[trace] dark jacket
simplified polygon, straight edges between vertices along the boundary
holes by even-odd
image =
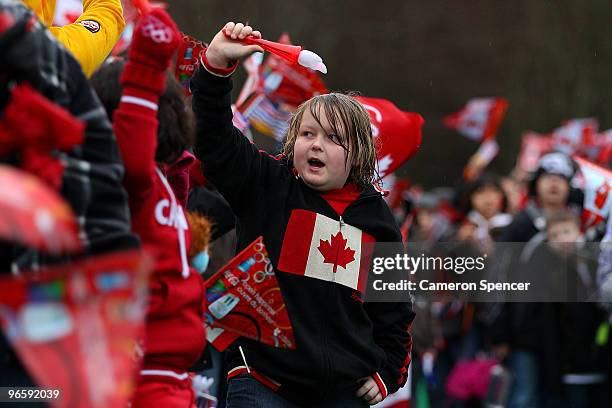
[[[74,116],[86,122],[86,127],[83,144],[66,153],[57,152],[57,156],[64,162],[65,169],[60,193],[73,209],[79,223],[86,255],[138,247],[138,239],[132,234],[125,190],[122,185],[124,169],[111,126],[105,112],[90,86],[79,64],[70,53],[53,38],[30,10],[18,2],[3,1],[0,5],[1,10],[14,18],[12,25],[0,34],[0,72],[4,77],[17,82],[27,82],[35,89],[53,102],[65,108]],[[12,257],[14,270],[26,270],[36,265],[41,266],[53,260],[35,251],[15,246]],[[8,88],[5,82],[2,86],[2,99],[0,109],[7,102]]]
[[[541,274],[545,282],[534,282],[544,284],[539,290],[543,292],[547,290],[556,302],[536,304],[540,307],[539,325],[533,332],[542,346],[540,350],[541,364],[545,386],[552,389],[560,389],[562,374],[583,374],[608,373],[612,364],[611,343],[609,339],[603,344],[598,344],[596,340],[599,326],[607,323],[608,317],[605,311],[595,302],[597,293],[596,275],[597,257],[596,244],[591,243],[580,249],[577,254],[562,258],[552,252],[546,243],[542,243],[535,251],[525,268]]]
[[[311,218],[321,219],[329,225],[336,223],[339,232],[353,226],[357,235],[374,237],[378,242],[401,242],[400,230],[380,193],[372,185],[363,190],[359,198],[347,207],[341,218],[320,195],[294,176],[288,163],[261,152],[233,126],[230,105],[231,82],[229,78],[217,77],[200,68],[192,79],[193,105],[197,120],[197,137],[194,152],[203,164],[204,175],[219,189],[237,215],[238,251],[262,235],[277,277],[292,324],[296,341],[296,350],[278,349],[248,340],[240,340],[248,365],[281,384],[278,392],[299,405],[320,401],[342,389],[355,387],[358,379],[379,373],[390,394],[405,383],[411,339],[407,329],[414,317],[410,303],[361,303],[355,289],[334,281],[297,274],[287,266],[294,263],[299,254],[286,252],[298,242],[305,242],[307,247],[323,236],[308,231],[308,224],[301,221]],[[235,349],[230,354],[230,368],[245,365]]]

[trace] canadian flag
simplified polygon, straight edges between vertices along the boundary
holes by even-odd
[[[517,158],[516,166],[524,171],[528,173],[535,171],[541,156],[552,149],[552,137],[549,135],[545,135],[532,131],[527,131],[523,133],[522,138],[521,150]]]
[[[468,163],[464,169],[464,178],[470,181],[475,179],[479,176],[483,169],[487,167],[490,162],[496,157],[499,152],[499,145],[495,139],[488,139],[483,141],[475,154],[469,159]]]
[[[610,211],[612,207],[612,173],[611,171],[579,157],[573,156],[580,168],[584,182],[584,188],[585,194],[582,218],[582,225],[585,230],[596,225],[610,215]]]
[[[350,225],[311,211],[298,209],[292,211],[285,234],[277,270],[284,272],[335,283],[346,286],[363,293],[367,280],[373,246],[375,239],[368,234]]]
[[[442,122],[448,127],[457,131],[470,139],[477,141],[483,141],[494,137],[505,115],[508,105],[507,99],[499,97],[493,98],[474,98],[469,100],[463,109],[445,117]]]
[[[411,157],[419,149],[422,138],[422,127],[425,120],[417,113],[400,111],[392,102],[384,99],[364,97],[355,97],[370,114],[373,137],[377,139],[378,147],[377,156],[379,163],[379,174],[381,178],[393,172]]]
[[[593,118],[585,118],[583,119],[573,119],[563,122],[561,127],[554,130],[552,134],[553,140],[553,147],[557,150],[561,151],[567,154],[571,154],[586,147],[595,145],[599,124],[597,120]]]

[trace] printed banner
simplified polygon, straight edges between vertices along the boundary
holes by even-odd
[[[148,275],[150,270],[149,258],[140,252],[126,252],[97,257],[16,277],[10,276],[0,278],[0,320],[7,338],[36,382],[43,388],[59,390],[58,400],[51,403],[56,407],[106,408],[126,406],[133,392],[139,363],[136,358],[137,343],[143,337]]]
[[[189,82],[200,62],[200,57],[207,47],[204,43],[187,34],[183,34],[182,41],[178,50],[175,71],[175,76],[176,78],[182,86],[186,96],[190,96],[191,92],[189,86]]]
[[[272,266],[263,243],[263,238],[259,237],[225,266],[218,271],[205,283],[206,291],[206,300],[204,319],[207,326],[214,329],[218,328],[280,348],[295,348],[295,343],[293,331],[279,286]],[[220,347],[227,347],[228,336],[222,332],[218,332],[224,336],[220,339],[208,337],[209,341],[214,345],[216,340],[221,342]]]

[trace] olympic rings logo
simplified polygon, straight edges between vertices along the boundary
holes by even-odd
[[[170,43],[173,38],[173,34],[171,30],[161,21],[153,16],[148,16],[148,20],[143,25],[141,31],[144,36],[151,38],[154,42],[159,43]]]

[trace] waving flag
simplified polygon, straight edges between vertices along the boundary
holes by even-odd
[[[499,145],[495,139],[488,139],[481,143],[480,147],[476,152],[469,160],[467,165],[465,166],[463,175],[465,180],[472,181],[476,179],[480,174],[496,156],[499,151]]]
[[[247,73],[247,78],[236,100],[236,106],[240,107],[245,102],[248,97],[257,91],[259,84],[259,73],[261,65],[263,61],[263,53],[255,53],[244,60],[243,65]]]
[[[400,111],[392,102],[384,99],[356,96],[355,98],[363,105],[370,115],[373,135],[377,139],[378,150],[377,155],[379,162],[379,173],[382,178],[394,171],[416,153],[421,144],[424,119],[417,113]]]
[[[585,118],[583,119],[573,119],[563,122],[561,127],[554,130],[552,134],[553,142],[553,147],[558,150],[567,154],[573,154],[585,146],[594,146],[599,126],[597,119],[591,118]]]
[[[531,131],[525,131],[522,136],[522,140],[521,149],[517,159],[516,167],[520,169],[526,173],[530,173],[536,170],[540,157],[545,153],[551,150],[553,144],[551,135],[544,135]]]
[[[587,229],[595,226],[609,216],[612,205],[612,171],[599,166],[577,156],[573,156],[580,168],[581,173],[584,180],[584,186],[585,196],[583,208],[582,221],[583,228]]]
[[[294,108],[314,96],[321,94],[328,93],[327,89],[320,76],[317,72],[299,65],[293,65],[276,55],[270,54],[266,58],[261,67],[259,73],[259,83],[257,92],[262,93],[268,96],[270,100],[276,103],[284,103]],[[291,44],[289,36],[285,33],[280,38],[278,42],[285,44]]]
[[[448,127],[455,130],[472,140],[481,141],[495,137],[499,127],[505,115],[508,105],[507,99],[497,97],[495,98],[475,98],[470,100],[462,110],[447,116],[443,119],[443,123]]]
[[[248,120],[251,125],[257,130],[265,135],[273,137],[278,141],[282,141],[287,131],[291,114],[278,104],[273,102],[265,94],[252,94],[236,112],[242,113],[242,117],[237,120]]]

